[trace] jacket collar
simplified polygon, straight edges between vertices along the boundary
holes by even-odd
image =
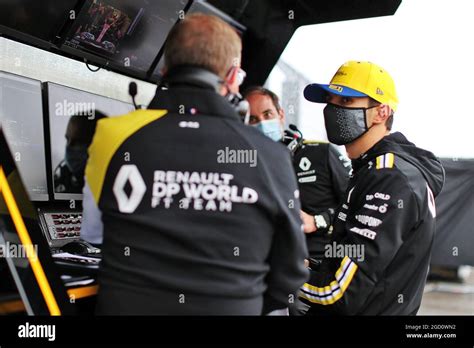
[[[393,151],[397,148],[396,144],[411,144],[402,133],[396,132],[388,135],[384,137],[365,153],[358,158],[352,161],[352,167],[355,173],[361,168],[366,165],[369,161],[381,154],[388,152]]]
[[[174,86],[167,89],[163,89],[157,90],[155,96],[149,105],[147,109],[166,109],[172,114],[186,114],[193,114],[220,117],[237,121],[240,121],[238,114],[232,107],[230,103],[222,96],[215,92],[212,88],[196,87],[183,84],[184,85]]]

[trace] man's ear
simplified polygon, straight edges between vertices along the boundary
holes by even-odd
[[[238,76],[239,68],[240,67],[234,66],[235,67],[231,68],[225,79],[226,85],[226,87],[230,92],[235,94],[239,92]]]
[[[283,126],[285,123],[285,113],[283,109],[284,108],[280,108],[280,110],[278,111],[280,122]]]
[[[238,75],[238,67],[234,66],[234,67],[230,69],[228,74],[226,78],[226,82],[230,85],[232,85],[237,81]]]
[[[392,111],[390,107],[388,105],[384,104],[380,104],[376,109],[377,112],[376,112],[375,116],[372,121],[373,123],[378,124],[384,123],[389,117],[391,115]]]

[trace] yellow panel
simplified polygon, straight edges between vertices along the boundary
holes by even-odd
[[[98,290],[98,285],[94,285],[90,286],[83,287],[68,289],[67,292],[70,298],[79,299],[81,298],[93,296],[97,294]]]
[[[102,119],[98,121],[94,138],[89,150],[89,158],[86,169],[86,179],[96,202],[99,202],[104,180],[108,167],[113,156],[121,145],[131,136],[143,127],[167,114],[167,110],[138,110],[122,116]]]
[[[26,251],[27,257],[46,303],[51,315],[62,315],[49,283],[31,240],[30,236],[27,230],[22,217],[10,188],[6,177],[2,167],[0,167],[0,191],[3,196],[19,236],[21,242]]]

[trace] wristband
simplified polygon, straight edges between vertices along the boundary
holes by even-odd
[[[315,224],[318,230],[319,229],[327,229],[328,227],[327,221],[323,215],[315,215],[314,218]]]

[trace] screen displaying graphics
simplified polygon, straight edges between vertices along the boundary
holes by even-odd
[[[28,193],[31,200],[36,201],[48,201],[48,193],[45,156],[45,148],[43,122],[43,115],[41,82],[39,81],[3,72],[0,71],[0,122]]]
[[[135,24],[139,22],[143,13],[143,9],[140,9],[135,18],[131,18],[127,13],[105,3],[105,2],[98,1],[91,4],[86,13],[73,38],[85,47],[95,48],[114,55],[117,51],[121,39],[129,32],[133,20]]]
[[[68,35],[65,45],[80,50],[89,52],[108,59],[116,66],[127,69],[132,69],[144,72],[148,71],[163,45],[170,30],[177,20],[180,13],[186,6],[188,0],[136,0],[132,1],[118,0],[87,0],[83,8]]]
[[[51,168],[54,196],[54,200],[82,199],[82,191],[84,183],[84,172],[87,159],[87,150],[92,140],[97,122],[100,118],[117,116],[127,114],[135,109],[131,104],[56,84],[48,82],[46,85],[48,98]]]
[[[22,32],[41,39],[47,41],[53,40],[55,36],[69,17],[71,12],[79,0],[0,0],[0,25]]]

